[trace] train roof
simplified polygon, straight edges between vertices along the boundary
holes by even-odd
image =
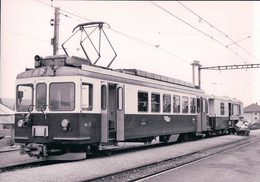
[[[235,103],[241,103],[243,102],[235,98],[233,98],[226,96],[222,96],[212,95],[208,95],[208,99],[215,99],[220,100],[227,101]]]
[[[92,73],[92,75],[95,73],[110,75],[117,77],[125,77],[132,78],[133,76],[137,79],[140,78],[140,80],[145,79],[153,80],[175,85],[179,88],[186,88],[191,91],[192,90],[196,90],[201,92],[203,91],[199,89],[194,85],[190,83],[180,80],[149,72],[141,70],[135,69],[112,69],[98,66],[94,65],[87,59],[81,58],[74,56],[70,57],[65,55],[60,56],[51,56],[43,58],[36,57],[37,62],[41,59],[40,63],[37,63],[37,68],[33,69],[28,69],[27,71],[20,73],[17,77],[17,79],[35,77],[58,76],[74,76],[80,75],[85,76],[89,76],[91,75],[85,72],[88,71]]]
[[[151,79],[157,80],[170,83],[176,84],[193,88],[196,86],[188,82],[177,79],[172,78],[157,74],[137,69],[118,69],[114,71],[118,71],[127,74],[138,76]]]

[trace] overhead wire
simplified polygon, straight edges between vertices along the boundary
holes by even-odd
[[[4,32],[18,36],[31,39],[34,40],[40,41],[46,43],[50,44],[49,43],[49,42],[45,40],[30,36],[15,32],[10,31],[3,29],[0,30],[3,32]]]
[[[189,64],[191,63],[187,60],[175,54],[170,51],[167,50],[160,47],[158,47],[155,45],[146,41],[140,39],[128,34],[122,32],[118,30],[106,27],[107,28],[114,32],[115,32],[121,35],[129,38],[138,42],[140,42],[147,45],[152,46],[154,48],[160,49],[159,50],[164,52],[179,59],[180,60],[185,62]],[[73,16],[83,19],[83,20],[92,21],[94,21],[89,18],[87,18],[83,16],[79,15],[75,12],[71,10],[69,11],[62,8],[60,8],[60,11],[64,12]],[[35,0],[38,2],[50,7],[55,8],[51,3],[51,5],[47,3],[43,2],[39,0]]]
[[[186,21],[177,16],[164,8],[152,1],[149,2],[151,3],[158,8],[170,15],[187,25],[191,27],[201,33],[210,38],[219,44],[226,48],[233,53],[238,57],[244,61],[245,62],[247,61],[235,51],[228,47],[223,43],[220,41],[216,39],[212,36],[208,34],[203,31],[192,25]]]
[[[176,1],[180,4],[186,9],[199,18],[199,19],[208,24],[208,25],[216,30],[230,40],[234,44],[242,50],[252,57],[257,60],[257,58],[252,54],[244,48],[238,44],[237,45],[237,41],[235,41],[229,36],[218,28],[209,22],[204,18],[196,13],[188,7],[181,2],[180,1]],[[248,36],[247,38],[249,38]]]

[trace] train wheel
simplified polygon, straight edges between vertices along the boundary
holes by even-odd
[[[104,151],[104,153],[107,157],[108,156],[112,155],[112,151],[111,150],[108,150]]]
[[[162,136],[159,136],[159,141],[164,143],[168,143],[171,135],[166,135]]]

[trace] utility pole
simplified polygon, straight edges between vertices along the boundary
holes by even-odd
[[[55,7],[55,14],[54,12],[55,17],[53,21],[53,19],[51,19],[51,26],[54,26],[54,36],[51,40],[51,44],[53,45],[53,55],[57,55],[58,54],[59,42],[59,32],[60,16],[60,9],[59,7]]]
[[[196,60],[194,60],[192,64],[191,62],[192,68],[192,77],[193,85],[197,84],[196,83],[195,78],[195,67],[200,67],[200,62]],[[200,81],[200,74],[198,71],[198,78],[199,76],[198,81]],[[199,85],[200,87],[200,83],[198,83]],[[199,68],[198,70],[200,70]]]

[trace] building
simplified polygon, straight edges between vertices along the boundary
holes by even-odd
[[[252,124],[256,123],[260,123],[260,105],[256,104],[258,103],[254,103],[250,105],[245,107],[244,110],[244,118],[250,122]]]
[[[13,105],[14,101],[11,99],[0,99],[0,136],[5,135],[11,135],[11,131],[14,127],[14,103]]]

